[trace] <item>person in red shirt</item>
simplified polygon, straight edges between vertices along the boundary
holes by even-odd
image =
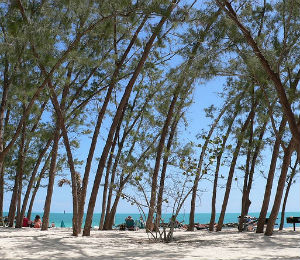
[[[28,227],[29,226],[29,222],[28,218],[24,217],[23,220],[22,228],[23,227]]]

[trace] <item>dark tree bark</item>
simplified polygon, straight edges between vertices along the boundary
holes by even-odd
[[[55,177],[56,169],[56,165],[58,150],[58,145],[60,137],[60,129],[57,121],[56,125],[56,129],[55,130],[53,140],[54,138],[51,154],[51,160],[49,172],[49,178],[47,190],[46,201],[45,199],[44,209],[43,220],[41,230],[48,230],[49,222],[49,217],[51,204],[53,191]]]
[[[295,143],[293,139],[293,137],[288,146],[285,150],[284,152],[284,156],[281,168],[281,173],[278,182],[276,194],[274,200],[274,202],[271,213],[269,217],[265,233],[265,235],[270,236],[274,233],[273,232],[274,227],[278,214],[280,206],[285,183],[288,170],[291,159],[292,154],[295,149]]]
[[[112,229],[109,227],[110,219],[111,203],[113,194],[115,178],[117,166],[121,155],[121,153],[125,139],[121,141],[118,148],[118,152],[116,157],[114,163],[112,170],[111,178],[109,186],[109,190],[108,195],[106,209],[105,219],[103,227],[104,230],[108,230]]]
[[[249,198],[252,185],[254,172],[257,159],[258,156],[261,149],[262,140],[265,133],[266,128],[267,124],[267,120],[262,127],[258,140],[258,142],[255,147],[251,162],[251,167],[249,173],[249,174],[245,180],[244,184],[242,200],[242,204],[241,217],[239,223],[239,231],[243,231],[244,216],[248,215],[249,209],[251,202]]]
[[[9,85],[8,72],[8,67],[9,67],[7,59],[5,60],[4,69],[3,76],[4,76],[3,80],[3,84],[2,97],[0,107],[0,152],[2,152],[4,147],[4,137],[5,117],[5,111],[7,107],[7,102]],[[4,162],[0,160],[0,219],[4,218],[3,217],[3,209],[4,189]]]
[[[61,129],[65,148],[67,153],[68,163],[71,175],[72,196],[73,200],[73,217],[72,221],[73,231],[73,236],[78,236],[78,222],[78,194],[77,190],[78,186],[74,162],[69,140],[63,112],[65,107],[63,103],[64,97],[66,97],[68,93],[64,94],[63,92],[63,97],[61,106],[59,105],[57,96],[52,85],[50,81],[49,80],[49,84],[51,95],[51,100],[55,110],[59,127]],[[66,91],[67,93],[67,88],[64,88],[64,92]]]
[[[159,171],[161,158],[164,146],[165,141],[168,131],[169,126],[172,119],[175,106],[179,93],[181,86],[180,84],[178,89],[178,87],[177,87],[171,101],[166,119],[162,130],[159,143],[157,148],[155,165],[152,177],[151,194],[148,215],[146,223],[146,228],[147,230],[151,230],[152,225],[153,221],[153,217],[155,210],[156,203],[156,199],[157,193],[156,195],[157,187],[157,182]]]
[[[130,179],[134,170],[147,155],[151,148],[153,148],[159,136],[159,133],[154,139],[152,142],[143,152],[132,168],[131,172],[125,177],[123,171],[120,177],[120,180],[119,185],[113,205],[111,208],[107,208],[107,217],[105,220],[104,226],[105,230],[111,230],[113,226],[117,207],[123,190],[126,184]],[[131,149],[130,154],[133,150],[133,148],[134,144],[133,143]]]
[[[171,126],[169,136],[167,143],[166,149],[163,160],[163,164],[161,172],[159,190],[158,189],[157,204],[157,214],[158,222],[161,217],[162,211],[162,207],[164,188],[166,172],[168,164],[169,156],[171,149],[171,148],[178,123],[181,117],[182,117],[182,113],[181,115],[174,119],[174,120]],[[180,112],[179,110],[178,113]]]
[[[283,117],[280,124],[279,131],[278,130],[279,135],[277,136],[273,147],[273,151],[269,169],[266,186],[262,205],[257,225],[257,228],[256,233],[263,233],[264,229],[265,221],[269,205],[273,183],[276,167],[277,157],[278,159],[280,146],[282,136],[287,122],[285,117]]]
[[[236,162],[238,157],[244,135],[245,132],[251,119],[254,117],[255,113],[254,111],[256,106],[255,105],[254,110],[251,110],[249,114],[240,131],[238,138],[237,144],[233,154],[233,156],[230,168],[226,185],[226,188],[223,201],[222,207],[216,231],[221,231],[222,229],[223,223],[230,194],[232,181],[235,169]]]
[[[25,213],[27,205],[32,188],[34,181],[36,177],[36,174],[38,170],[42,160],[52,141],[52,137],[51,139],[49,139],[45,147],[40,153],[38,159],[36,163],[29,181],[25,195],[23,199],[21,214],[21,218],[22,220],[25,215]]]
[[[9,210],[8,219],[9,223],[9,227],[13,227],[16,211],[17,205],[21,195],[22,187],[23,168],[24,164],[24,149],[25,141],[26,129],[26,125],[25,121],[24,121],[22,129],[22,133],[20,141],[18,159],[18,163],[14,187]],[[16,223],[16,227],[21,227],[20,225],[20,221],[17,217]],[[17,216],[20,215],[20,212],[17,212]]]
[[[119,133],[118,129],[115,134],[115,135],[111,149],[110,154],[107,165],[106,170],[105,181],[103,189],[102,203],[101,212],[101,216],[99,224],[99,230],[103,230],[103,228],[105,216],[106,202],[108,189],[110,172],[114,152],[118,137]]]
[[[151,99],[155,93],[156,91],[153,93],[149,94],[143,106],[133,121],[132,125],[126,124],[123,135],[122,136],[121,141],[118,142],[118,150],[112,169],[111,178],[109,186],[109,190],[108,194],[106,210],[105,218],[103,228],[105,230],[111,230],[112,228],[109,223],[111,223],[110,219],[111,205],[112,198],[113,194],[116,171],[120,158],[125,141],[130,132],[136,124],[138,120],[142,115],[142,113],[145,109],[148,103]],[[132,107],[131,105],[130,110],[132,113],[135,106],[136,102],[136,101],[134,101]],[[129,153],[131,153],[134,147],[135,143],[135,141],[134,141],[131,148],[130,147]],[[139,130],[141,125],[142,121],[142,120],[139,126],[138,127]],[[118,134],[119,133],[119,129],[117,129]],[[136,99],[138,95],[138,93],[135,98]]]
[[[281,219],[280,223],[279,230],[283,230],[285,214],[286,205],[288,198],[289,192],[294,179],[294,177],[296,174],[296,168],[298,164],[299,160],[297,159],[295,163],[293,168],[292,169],[291,175],[289,177],[287,186],[286,191],[284,197],[284,199],[281,212]]]
[[[50,160],[51,154],[49,154],[48,158],[47,158],[41,171],[34,186],[34,190],[33,190],[29,206],[28,208],[27,217],[30,221],[31,218],[32,210],[35,198],[38,190],[40,186],[40,183],[48,167],[48,164]]]
[[[237,115],[238,111],[236,110],[228,126],[226,133],[223,138],[222,142],[221,149],[217,157],[216,170],[215,169],[214,183],[213,188],[212,199],[211,206],[212,204],[212,209],[209,227],[209,231],[213,231],[214,230],[216,211],[216,201],[217,189],[219,174],[220,167],[221,163],[222,155],[225,149],[228,138],[231,132],[232,126]]]

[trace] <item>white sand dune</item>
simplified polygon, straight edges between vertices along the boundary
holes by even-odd
[[[234,229],[230,229],[219,232],[197,231],[193,232],[179,231],[175,231],[175,241],[168,244],[150,242],[146,233],[142,230],[136,231],[99,231],[93,230],[90,237],[73,237],[71,229],[65,228],[53,228],[48,231],[41,231],[37,229],[27,228],[18,229],[10,228],[0,228],[0,260],[35,259],[52,259],[61,260],[65,259],[92,260],[96,259],[107,260],[115,259],[120,260],[135,259],[140,260],[157,259],[161,260],[170,259],[199,259],[212,260],[221,259],[236,260],[241,259],[245,260],[264,259],[300,259],[300,232],[295,232],[290,229],[280,232],[276,231],[272,237],[267,237],[262,234],[256,234],[251,232],[239,233]]]

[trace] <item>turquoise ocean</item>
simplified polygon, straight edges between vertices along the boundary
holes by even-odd
[[[60,227],[63,220],[65,227],[72,227],[72,213],[50,213],[50,223],[54,222],[56,227]],[[137,213],[137,214],[132,213],[128,214],[124,213],[120,213],[115,215],[115,226],[125,222],[125,218],[130,215],[133,219],[138,220],[141,215]],[[195,213],[195,223],[199,223],[204,224],[209,223],[211,214],[209,213]],[[234,223],[238,222],[238,217],[241,213],[227,213],[225,216],[224,223]],[[178,222],[183,222],[183,224],[189,224],[189,214],[180,213],[177,218]],[[92,225],[94,227],[98,227],[100,221],[101,213],[94,213]],[[292,224],[286,224],[286,217],[293,216],[300,216],[300,212],[286,212],[285,217],[285,222],[284,227],[292,227]],[[169,214],[164,214],[163,216],[164,222],[168,222],[172,215],[171,213]],[[43,213],[37,212],[32,212],[32,219],[34,219],[35,215],[40,215],[42,219]],[[259,216],[259,213],[249,213],[250,216],[257,217]],[[280,217],[281,213],[280,213],[276,222],[278,224],[277,227],[279,227],[280,221]],[[216,214],[216,223],[218,220],[220,214]],[[4,216],[7,215],[4,211]]]

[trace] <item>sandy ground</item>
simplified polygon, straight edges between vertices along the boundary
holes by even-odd
[[[174,235],[175,241],[168,244],[150,242],[147,235],[143,230],[135,231],[99,231],[93,230],[90,237],[72,237],[71,229],[65,228],[53,228],[48,231],[41,231],[37,229],[29,228],[16,229],[12,228],[0,228],[0,260],[15,259],[54,259],[58,260],[69,259],[80,259],[91,260],[98,259],[105,260],[118,259],[122,260],[131,259],[143,260],[154,259],[162,260],[167,259],[204,259],[208,260],[223,259],[234,260],[241,259],[245,260],[256,259],[300,259],[300,231],[295,232],[290,229],[280,232],[276,231],[272,237],[267,237],[261,234],[256,234],[251,232],[239,233],[234,229],[226,230],[216,233],[212,233],[205,230],[192,232],[180,231],[176,231]]]

